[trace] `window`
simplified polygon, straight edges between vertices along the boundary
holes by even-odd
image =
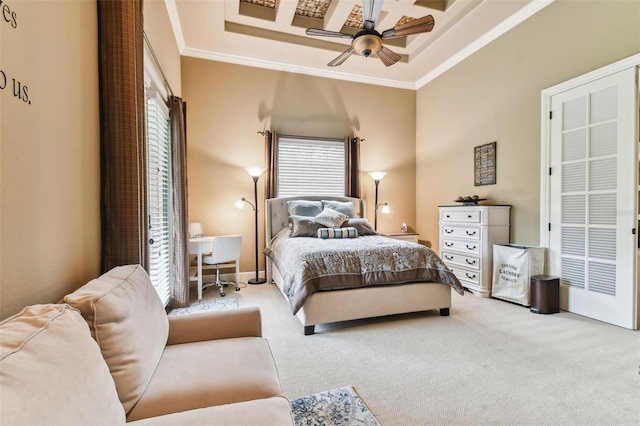
[[[150,278],[164,305],[168,304],[171,296],[172,282],[172,260],[171,197],[171,152],[168,109],[160,94],[149,85],[146,90],[146,114],[147,148],[149,228],[149,272]]]
[[[277,193],[279,197],[306,195],[326,195],[345,196],[345,150],[344,139],[312,138],[289,136],[278,136],[278,174],[277,178],[278,186]]]

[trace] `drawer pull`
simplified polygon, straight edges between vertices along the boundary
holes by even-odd
[[[470,265],[474,265],[476,264],[476,260],[473,260],[465,259],[466,263]]]
[[[445,229],[445,233],[450,234],[454,232],[454,230],[452,229]]]
[[[454,258],[453,256],[449,255],[445,255],[445,257],[444,255],[445,259],[449,260],[453,260]]]
[[[471,245],[467,244],[466,247],[469,250],[475,250],[477,246],[473,245]]]
[[[476,231],[471,231],[467,230],[466,233],[469,237],[470,236],[476,235]]]
[[[450,242],[445,242],[445,246],[450,247],[452,247],[454,244]]]
[[[451,217],[448,213],[446,216],[446,218],[450,218]]]
[[[476,277],[476,275],[474,274],[465,273],[466,277],[470,279],[475,279]]]
[[[467,218],[471,219],[472,217],[473,216],[469,214],[468,216],[467,214]]]

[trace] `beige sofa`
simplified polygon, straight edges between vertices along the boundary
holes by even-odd
[[[146,273],[140,266],[130,265],[116,268],[65,297],[63,303],[30,306],[0,323],[0,424],[65,425],[131,424],[147,425],[158,424],[175,425],[198,424],[227,425],[293,425],[288,399],[282,396],[276,366],[267,341],[261,335],[261,316],[257,307],[168,317]]]

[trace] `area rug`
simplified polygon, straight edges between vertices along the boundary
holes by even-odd
[[[168,315],[182,315],[200,312],[226,310],[238,308],[238,302],[237,298],[228,296],[223,298],[203,299],[191,303],[188,307],[180,308],[176,308],[169,311]]]
[[[357,426],[381,426],[351,386],[297,398],[291,401],[291,408],[294,419],[295,426]]]

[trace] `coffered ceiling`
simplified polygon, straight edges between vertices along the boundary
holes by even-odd
[[[435,24],[432,32],[385,40],[385,46],[402,56],[401,61],[386,68],[378,58],[353,55],[340,66],[330,67],[326,64],[350,47],[350,39],[307,36],[304,29],[315,28],[354,34],[362,28],[362,0],[165,0],[178,46],[182,55],[271,69],[401,88],[417,89],[549,4],[554,0],[385,0],[375,28],[379,32],[427,15],[434,16]]]

